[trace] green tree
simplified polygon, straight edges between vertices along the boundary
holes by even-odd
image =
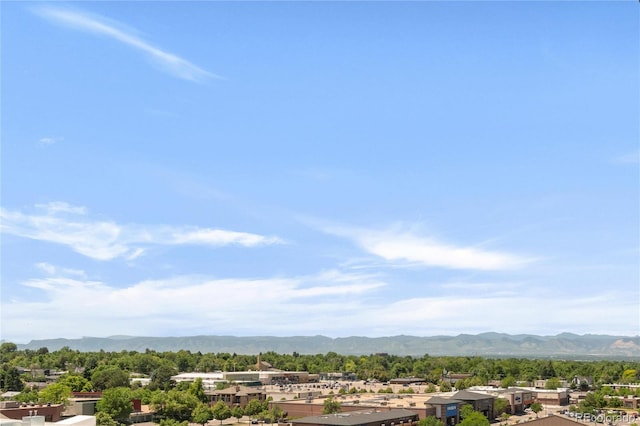
[[[284,413],[283,411],[280,407],[276,406],[271,409],[267,410],[263,410],[259,415],[260,419],[267,422],[272,423],[276,422],[278,418],[279,419],[282,418]]]
[[[266,409],[266,404],[256,399],[251,399],[246,405],[244,409],[246,415],[251,416],[255,416],[259,414],[261,412]]]
[[[489,420],[481,413],[476,411],[474,411],[467,416],[458,424],[461,426],[489,426],[490,424]]]
[[[212,408],[213,418],[220,421],[220,424],[222,424],[222,421],[227,419],[231,417],[231,409],[222,401],[218,401]]]
[[[199,424],[204,425],[214,418],[212,409],[208,405],[204,403],[200,403],[193,411],[191,420],[195,423]]]
[[[179,421],[189,421],[194,410],[201,402],[193,395],[187,392],[183,392],[173,389],[167,392],[162,392],[155,395],[152,400],[152,404],[159,414]]]
[[[578,404],[577,411],[583,413],[593,413],[597,409],[603,408],[606,404],[604,396],[601,392],[591,392],[586,394],[585,398]]]
[[[500,385],[501,387],[506,389],[507,388],[514,386],[517,384],[517,380],[512,376],[506,376],[505,378],[501,380]]]
[[[454,386],[456,390],[463,390],[467,388],[468,386],[466,382],[466,380],[459,380],[457,381],[456,381]]]
[[[17,344],[9,342],[5,342],[0,344],[0,363],[8,362],[12,359],[17,355]]]
[[[452,390],[452,385],[447,381],[440,381],[438,384],[440,392],[448,392]]]
[[[623,402],[621,398],[615,397],[613,397],[608,400],[608,406],[612,408],[619,408],[623,406]]]
[[[39,393],[36,387],[33,389],[23,389],[19,394],[14,397],[15,400],[24,403],[35,403],[39,401],[40,400]]]
[[[493,406],[493,410],[495,415],[498,416],[501,414],[506,412],[509,408],[509,402],[504,398],[495,398],[494,401]]]
[[[63,374],[57,381],[57,383],[65,384],[70,388],[72,392],[90,392],[93,388],[91,382],[82,376],[78,374]]]
[[[207,397],[205,394],[203,383],[201,378],[197,378],[190,386],[188,390],[188,392],[195,396],[199,401],[203,402],[207,402]]]
[[[14,367],[7,364],[2,364],[2,366],[0,369],[0,390],[7,391],[15,391],[19,392],[23,390],[24,386],[17,368]]]
[[[509,413],[503,412],[500,415],[500,420],[505,423],[507,422],[511,415]]]
[[[548,361],[542,365],[540,369],[540,377],[543,379],[548,379],[556,376],[556,373],[552,361]]]
[[[283,409],[280,407],[276,405],[270,410],[273,414],[275,420],[283,419],[286,415]]]
[[[531,404],[529,408],[532,409],[530,410],[536,414],[536,417],[538,417],[538,413],[542,411],[543,407],[541,403],[536,401]]]
[[[545,389],[553,390],[557,389],[561,387],[561,382],[557,377],[548,378],[545,384]]]
[[[115,388],[106,389],[102,394],[102,398],[96,403],[96,410],[99,412],[108,414],[113,419],[121,421],[127,420],[129,416],[133,411],[132,396],[132,392],[129,388],[123,387],[117,387]]]
[[[91,376],[91,381],[95,390],[100,391],[111,388],[122,387],[129,387],[129,376],[127,372],[116,366],[98,366],[93,372]]]
[[[67,404],[68,400],[72,395],[71,389],[67,385],[60,383],[52,383],[40,391],[39,392],[39,397],[40,401],[47,403],[58,404]]]
[[[624,383],[629,383],[637,381],[637,370],[633,369],[627,369],[623,371],[621,378],[621,382]]]
[[[175,419],[167,418],[166,419],[162,419],[159,424],[161,426],[189,426],[189,422],[187,420],[179,421]]]
[[[234,406],[231,411],[232,417],[236,418],[238,421],[239,423],[240,421],[240,419],[245,415],[244,410],[242,407],[238,406]]]
[[[473,413],[475,412],[472,405],[470,404],[465,404],[461,407],[460,412],[460,416],[461,418],[465,418],[469,416]]]
[[[96,418],[96,426],[119,426],[119,423],[110,416],[110,415],[105,412],[97,412],[95,416]]]
[[[324,400],[323,409],[322,414],[332,414],[340,412],[341,407],[341,403],[333,398],[334,397],[329,397]]]
[[[444,426],[444,423],[440,420],[434,416],[428,416],[418,421],[418,426]]]
[[[156,369],[151,373],[149,386],[152,390],[155,389],[169,390],[176,384],[172,379],[172,377],[178,374],[178,369],[170,363],[168,361],[164,360],[162,364]]]

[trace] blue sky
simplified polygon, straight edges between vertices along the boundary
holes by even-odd
[[[126,334],[151,336],[228,335],[424,336],[492,331],[554,335],[562,332],[640,335],[639,8],[637,2],[2,2],[1,338],[23,344],[32,339]]]

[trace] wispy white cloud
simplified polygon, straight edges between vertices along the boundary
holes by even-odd
[[[131,30],[125,30],[122,25],[100,16],[63,8],[46,6],[33,9],[36,14],[49,21],[74,29],[91,33],[103,35],[120,42],[143,53],[153,60],[162,70],[175,77],[195,82],[202,82],[211,78],[219,78],[221,77],[203,69],[180,57],[156,47],[134,34]]]
[[[38,140],[38,144],[45,146],[54,144],[63,140],[65,140],[61,137],[43,137]]]
[[[557,334],[560,330],[581,333],[593,332],[626,335],[637,334],[637,325],[627,320],[637,315],[637,292],[622,300],[613,292],[606,290],[584,296],[569,297],[559,289],[547,291],[542,297],[536,290],[508,296],[492,292],[482,295],[453,291],[443,296],[389,294],[389,285],[376,276],[345,273],[336,269],[312,275],[289,277],[216,279],[207,276],[183,275],[160,279],[140,281],[123,287],[92,279],[52,274],[48,277],[27,280],[21,285],[38,290],[40,297],[8,300],[2,301],[3,338],[18,342],[24,342],[36,338],[99,336],[127,333],[137,335],[190,335],[223,333],[237,335],[301,335],[322,334],[335,337],[354,335],[385,336],[401,334],[422,335],[473,333],[492,331],[511,333]],[[544,322],[539,322],[542,304],[544,304]]]
[[[86,274],[83,270],[68,268],[62,268],[54,265],[47,262],[38,262],[35,266],[41,271],[48,275],[53,276],[71,276],[83,278],[86,278]]]
[[[122,225],[112,221],[94,220],[88,217],[86,207],[73,206],[63,202],[54,202],[47,204],[37,205],[39,212],[31,214],[0,208],[0,230],[5,233],[21,237],[64,245],[85,256],[99,260],[109,260],[117,258],[135,259],[144,253],[145,248],[154,245],[202,245],[216,247],[232,245],[251,247],[284,243],[280,238],[250,233],[198,227],[150,226],[131,224]]]
[[[44,204],[36,204],[35,207],[41,210],[43,210],[49,215],[54,215],[58,213],[69,213],[79,215],[84,215],[87,213],[87,209],[82,206],[75,206],[65,202],[51,202]]]
[[[145,280],[120,288],[101,281],[60,276],[31,279],[21,283],[26,287],[38,289],[41,295],[39,300],[28,299],[7,301],[2,305],[4,338],[16,340],[57,336],[105,335],[120,334],[126,329],[128,333],[145,335],[199,333],[214,330],[232,330],[240,333],[277,332],[291,329],[305,334],[319,325],[327,324],[327,316],[340,322],[335,324],[336,330],[341,322],[351,317],[362,300],[385,285],[374,277],[330,271],[316,275],[284,278],[244,279],[214,279],[209,277],[188,275],[156,280]],[[215,299],[211,295],[225,295]]]
[[[631,152],[614,158],[613,161],[614,163],[623,164],[640,164],[640,150],[636,150],[636,151]]]
[[[364,250],[389,262],[396,262],[454,269],[485,270],[504,270],[518,268],[534,260],[505,252],[487,250],[478,246],[462,246],[444,242],[398,226],[382,230],[328,226],[324,228],[326,232],[347,238],[353,241]]]

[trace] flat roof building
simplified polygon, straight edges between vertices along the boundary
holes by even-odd
[[[171,379],[177,383],[184,382],[194,382],[198,379],[201,379],[203,386],[205,390],[215,389],[218,383],[222,383],[225,382],[224,373],[220,371],[216,372],[206,373],[182,373],[171,377]]]
[[[484,393],[473,392],[465,390],[462,390],[452,395],[452,399],[459,400],[472,405],[474,410],[483,413],[491,422],[494,418],[494,413],[493,402],[496,398],[495,396]]]
[[[368,410],[343,413],[305,417],[291,421],[292,426],[386,426],[415,425],[418,421],[418,415],[409,410],[403,409],[396,409],[387,411]]]

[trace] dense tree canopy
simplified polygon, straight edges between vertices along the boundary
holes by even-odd
[[[66,404],[68,400],[72,395],[70,387],[63,383],[58,382],[50,384],[43,389],[38,393],[39,397],[39,401],[44,403],[61,404]]]
[[[443,377],[443,371],[472,373],[470,378],[459,383],[460,387],[486,384],[491,380],[505,380],[504,384],[539,379],[558,379],[571,380],[575,377],[592,377],[597,384],[617,382],[631,382],[640,380],[640,361],[618,360],[605,360],[583,361],[516,358],[493,358],[453,356],[449,357],[425,355],[421,357],[386,355],[370,355],[366,356],[342,355],[330,351],[326,354],[304,355],[299,353],[283,354],[264,352],[260,358],[276,368],[291,371],[307,371],[311,373],[348,371],[356,374],[359,379],[375,379],[383,381],[398,377],[420,377],[431,383],[437,384]],[[171,377],[180,372],[240,371],[253,368],[257,361],[257,355],[244,355],[224,353],[194,353],[184,350],[173,352],[157,352],[149,349],[144,352],[127,351],[115,352],[80,352],[66,347],[56,351],[49,351],[45,348],[35,350],[18,350],[16,344],[5,342],[0,345],[0,358],[3,370],[11,376],[14,367],[56,369],[65,371],[84,370],[83,377],[90,381],[94,391],[124,385],[124,377],[131,373],[146,375],[152,378],[152,388],[167,390],[172,387]],[[6,377],[0,384],[3,390],[7,390],[10,382],[15,389],[16,383]],[[77,384],[71,387],[76,390]]]
[[[434,416],[428,416],[424,418],[419,420],[418,425],[419,426],[444,426],[444,423],[439,419]]]
[[[476,411],[474,411],[467,416],[458,424],[461,426],[489,426],[490,424],[489,420],[481,413]]]
[[[133,411],[132,399],[133,395],[132,391],[126,387],[116,387],[114,388],[107,389],[102,393],[102,397],[98,402],[96,406],[97,411],[108,415],[115,420],[125,420]]]
[[[129,386],[129,374],[116,365],[103,365],[96,368],[91,375],[91,381],[93,385],[93,389],[100,391],[103,390],[118,387],[125,387]]]
[[[273,421],[285,415],[275,407],[270,410],[266,402],[252,400],[244,409],[236,408],[230,411],[224,403],[210,409],[203,404],[207,400],[201,380],[176,385],[171,378],[180,372],[240,371],[254,368],[258,356],[223,353],[194,353],[183,350],[176,352],[136,351],[106,352],[79,352],[66,347],[54,352],[42,347],[37,350],[21,350],[13,343],[0,343],[0,390],[23,390],[15,399],[24,402],[61,402],[67,399],[71,392],[92,391],[104,391],[103,398],[98,407],[98,426],[113,426],[131,413],[131,399],[140,399],[143,404],[151,404],[163,419],[161,423],[167,426],[178,426],[190,421],[205,425],[212,417],[219,420],[246,415],[256,418]],[[285,354],[267,352],[261,354],[261,360],[268,362],[275,368],[291,371],[326,372],[351,372],[361,379],[375,379],[381,381],[399,377],[419,377],[427,383],[425,393],[452,389],[447,377],[450,372],[468,373],[469,377],[454,383],[458,390],[472,386],[498,383],[505,387],[539,379],[546,379],[548,388],[556,388],[568,380],[575,389],[594,389],[573,411],[588,412],[621,404],[621,397],[632,395],[640,396],[640,390],[621,389],[617,391],[602,384],[639,381],[640,361],[624,360],[604,360],[582,361],[516,358],[448,357],[433,357],[426,354],[421,357],[387,355],[349,356],[330,352],[326,354],[304,355],[299,353]],[[45,380],[44,369],[70,371],[40,391],[24,387],[26,381]],[[461,412],[465,426],[486,426],[483,420],[464,406]],[[339,401],[329,397],[324,408],[328,412],[335,412],[340,409]],[[151,380],[149,385],[130,384],[131,377],[145,377]],[[494,409],[496,416],[506,410],[503,401],[497,400]],[[351,386],[349,393],[367,391]],[[587,378],[596,382],[593,387],[586,383]],[[401,392],[411,393],[413,389],[406,387]],[[382,388],[381,392],[394,392],[390,388]],[[32,373],[21,374],[24,369]]]

